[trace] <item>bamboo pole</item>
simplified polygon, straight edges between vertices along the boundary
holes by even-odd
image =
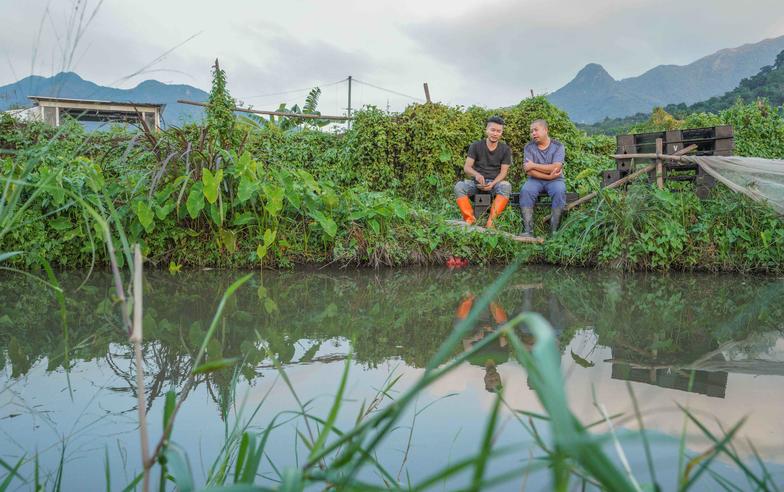
[[[654,158],[679,161],[684,160],[682,156],[698,148],[696,144],[692,144],[672,154],[623,154],[612,156],[617,159],[632,158],[630,159],[641,158]],[[656,168],[656,164],[651,164],[612,183],[603,189],[609,189],[618,187]],[[598,196],[599,192],[592,192],[565,206],[564,210],[567,211],[590,200]],[[550,221],[551,215],[547,215],[544,219],[545,222]]]
[[[289,117],[293,118],[316,119],[320,119],[342,121],[352,120],[354,117],[342,116],[319,115],[311,114],[296,113],[273,111],[256,110],[252,109],[235,107],[233,111],[265,115]],[[177,100],[178,103],[204,107],[208,107],[209,104],[200,102],[185,100]]]
[[[142,491],[147,492],[149,488],[149,481],[150,469],[144,465],[148,462],[148,434],[146,422],[146,409],[144,375],[141,343],[143,338],[142,325],[142,257],[139,244],[134,244],[134,253],[133,292],[133,330],[129,340],[133,343],[136,371],[136,386],[142,461],[144,477]]]

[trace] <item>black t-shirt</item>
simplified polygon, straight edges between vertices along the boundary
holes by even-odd
[[[487,146],[486,140],[483,139],[472,143],[469,148],[467,156],[474,159],[474,169],[482,175],[487,180],[492,180],[496,178],[500,172],[501,165],[512,165],[512,155],[511,148],[506,144],[502,142],[498,142],[495,151],[490,151]]]

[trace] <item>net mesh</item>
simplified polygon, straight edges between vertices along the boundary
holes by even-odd
[[[736,192],[742,193],[757,201],[766,202],[780,215],[784,215],[784,160],[775,160],[751,157],[719,156],[701,156],[699,157],[688,157],[688,161],[696,163],[706,172]]]

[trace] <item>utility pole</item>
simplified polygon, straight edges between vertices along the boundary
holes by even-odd
[[[427,103],[431,103],[431,101],[428,83],[426,82],[423,84],[426,101]]]
[[[347,115],[350,119],[352,110],[351,103],[351,97],[352,81],[352,77],[350,74],[348,77],[348,106],[347,111],[348,109]],[[352,127],[351,126],[351,120],[348,120],[348,128]]]

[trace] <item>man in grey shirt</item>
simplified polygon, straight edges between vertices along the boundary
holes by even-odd
[[[473,224],[476,220],[474,216],[472,203],[469,197],[479,192],[495,194],[486,227],[493,228],[493,222],[501,213],[507,205],[511,192],[511,184],[505,180],[512,162],[511,148],[505,142],[500,142],[500,138],[503,132],[504,120],[498,116],[488,118],[485,130],[486,138],[472,143],[469,148],[467,157],[464,166],[464,172],[471,178],[457,183],[454,188],[456,200],[464,221],[468,224]]]
[[[530,127],[532,141],[527,144],[524,149],[524,168],[527,178],[520,191],[520,206],[522,211],[524,226],[522,236],[533,237],[533,208],[540,193],[545,190],[552,199],[551,226],[551,233],[555,233],[558,227],[563,210],[566,204],[566,188],[562,170],[565,157],[565,149],[563,144],[549,136],[548,124],[545,120],[539,119],[533,122]]]

